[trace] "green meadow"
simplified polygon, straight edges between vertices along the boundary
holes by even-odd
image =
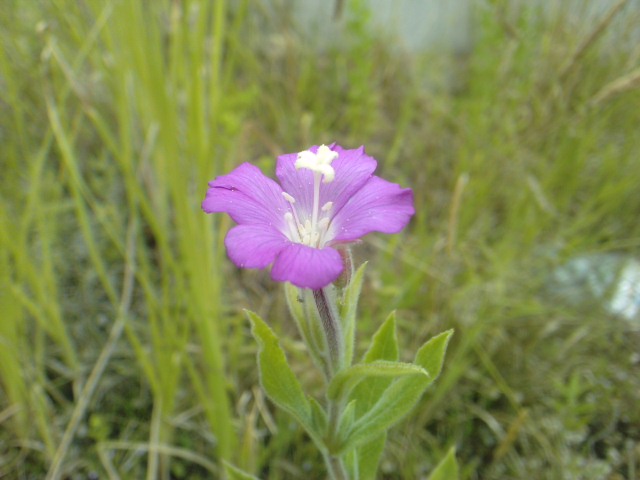
[[[417,213],[408,228],[394,236],[372,234],[353,249],[357,263],[368,261],[357,328],[356,357],[390,311],[396,311],[402,359],[409,359],[426,339],[452,327],[456,330],[441,375],[408,418],[390,431],[379,479],[423,479],[454,445],[462,479],[640,479],[640,294],[640,192],[640,10],[634,1],[616,1],[585,19],[576,5],[555,1],[553,9],[503,0],[473,3],[474,41],[466,51],[406,52],[393,37],[376,31],[364,1],[344,1],[337,19],[340,35],[316,45],[313,33],[298,27],[285,3],[256,0],[2,0],[0,22],[0,479],[217,479],[226,461],[264,479],[319,479],[325,476],[322,457],[292,418],[275,409],[258,386],[255,343],[243,308],[258,312],[280,336],[289,360],[307,390],[319,392],[323,377],[312,364],[287,310],[283,290],[265,271],[238,270],[226,257],[223,239],[233,222],[225,215],[206,215],[199,209],[209,181],[248,161],[273,177],[277,155],[335,142],[352,149],[362,145],[379,161],[378,175],[414,190]],[[611,302],[623,286],[631,306],[624,313]]]

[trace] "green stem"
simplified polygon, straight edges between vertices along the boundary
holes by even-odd
[[[323,289],[313,290],[313,296],[322,325],[328,349],[327,376],[328,383],[344,366],[345,353],[344,336],[334,293],[329,286]],[[324,441],[323,455],[329,478],[333,480],[349,480],[349,475],[341,456],[333,454],[339,446],[339,427],[342,408],[340,404],[328,399],[328,428],[327,435]]]
[[[327,405],[328,409],[328,428],[327,437],[325,441],[325,450],[323,454],[330,480],[349,480],[349,476],[341,456],[332,454],[335,449],[336,445],[339,441],[339,434],[338,430],[341,413],[341,406],[336,402],[329,400]]]
[[[343,462],[341,458],[334,456],[327,452],[323,454],[330,480],[349,480],[349,477]]]
[[[329,352],[329,366],[328,379],[330,380],[336,373],[342,369],[344,357],[344,340],[340,322],[336,305],[331,300],[331,296],[329,290],[330,287],[326,287],[318,290],[313,290],[313,295],[326,338]]]

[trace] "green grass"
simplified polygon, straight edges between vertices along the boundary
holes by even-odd
[[[291,362],[310,391],[321,383],[288,318],[282,290],[263,272],[238,272],[226,258],[222,241],[231,221],[199,211],[208,180],[247,160],[272,173],[276,155],[334,141],[353,148],[362,144],[378,159],[381,176],[414,188],[418,212],[409,229],[396,237],[373,235],[355,250],[357,260],[369,259],[358,328],[359,352],[390,310],[396,310],[405,360],[430,336],[452,327],[457,331],[442,375],[407,421],[391,431],[380,478],[422,478],[456,444],[463,478],[606,478],[639,478],[640,464],[638,329],[600,308],[562,303],[546,289],[551,273],[570,259],[593,252],[637,256],[640,249],[640,161],[637,25],[640,13],[631,1],[584,22],[557,2],[553,17],[506,1],[474,3],[477,24],[474,48],[458,54],[405,55],[371,28],[363,2],[346,2],[343,36],[320,51],[295,30],[289,14],[258,1],[5,1],[0,13],[0,164],[2,180],[0,212],[0,474],[10,478],[79,478],[94,472],[102,478],[218,478],[223,459],[268,479],[322,478],[322,459],[289,417],[274,410],[256,385],[255,352],[241,308],[257,310],[282,336]]]

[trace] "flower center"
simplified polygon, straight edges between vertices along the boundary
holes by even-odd
[[[335,177],[335,172],[331,164],[339,154],[322,144],[315,153],[307,150],[298,154],[295,165],[296,169],[306,168],[312,171],[314,175],[313,194],[313,205],[310,218],[301,219],[295,206],[295,198],[284,191],[283,196],[291,205],[291,211],[284,214],[286,221],[294,241],[315,248],[320,248],[324,247],[325,238],[330,222],[330,215],[334,202],[328,202],[320,207],[320,183],[331,183]]]

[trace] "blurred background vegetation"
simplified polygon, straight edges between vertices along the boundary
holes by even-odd
[[[239,271],[226,259],[222,241],[231,221],[199,211],[207,181],[248,160],[272,175],[276,155],[335,141],[350,148],[365,144],[385,178],[414,188],[418,213],[405,233],[390,237],[373,235],[355,250],[358,260],[370,259],[362,300],[357,343],[362,346],[390,310],[396,309],[406,359],[428,337],[451,327],[457,329],[442,375],[409,419],[391,431],[379,478],[400,479],[425,478],[449,447],[455,444],[464,479],[640,479],[640,329],[639,316],[640,190],[640,7],[635,1],[499,1],[460,2],[470,22],[459,31],[464,43],[409,49],[405,30],[383,29],[368,1],[346,0],[306,20],[298,2],[255,0],[31,0],[3,0],[0,10],[0,423],[0,478],[220,478],[223,459],[266,479],[323,478],[322,460],[292,419],[274,410],[256,385],[255,350],[242,308],[260,312],[283,337],[288,356],[310,391],[320,383],[285,309],[281,289],[264,272]]]

